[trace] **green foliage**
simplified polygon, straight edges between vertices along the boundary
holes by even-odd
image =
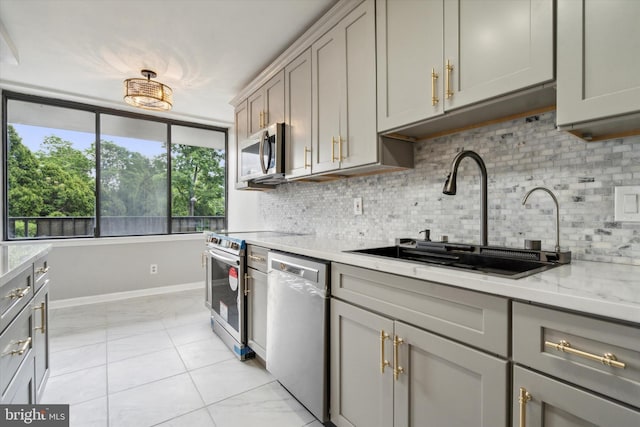
[[[8,153],[8,193],[10,217],[95,216],[95,163],[95,144],[84,152],[73,147],[73,143],[52,135],[45,138],[38,151],[32,153],[12,126],[8,125],[9,146]],[[167,155],[163,154],[150,158],[121,146],[111,141],[100,141],[100,174],[101,214],[111,216],[165,216],[167,207]],[[173,216],[207,216],[224,215],[225,184],[224,179],[224,151],[186,145],[173,145],[171,149],[172,158],[171,207]]]

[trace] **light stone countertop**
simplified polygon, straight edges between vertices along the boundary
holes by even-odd
[[[255,233],[230,234],[245,240],[249,243],[297,254],[405,276],[516,299],[529,301],[640,324],[640,266],[582,261],[577,261],[520,279],[512,279],[409,262],[343,252],[349,250],[388,246],[394,245],[388,241],[342,240],[310,235],[279,235],[275,233]]]
[[[0,244],[0,286],[2,286],[18,274],[22,268],[28,264],[33,262],[36,258],[49,252],[51,248],[50,244],[35,243],[37,244]]]

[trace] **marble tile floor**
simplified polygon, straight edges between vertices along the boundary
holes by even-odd
[[[70,427],[77,427],[236,427],[241,426],[272,427],[322,427],[320,423],[301,405],[256,361],[239,362],[210,329],[208,310],[204,307],[202,290],[189,291],[96,304],[49,310],[51,372],[42,400],[43,404],[70,403]]]

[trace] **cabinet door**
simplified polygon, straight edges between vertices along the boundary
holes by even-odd
[[[235,149],[236,157],[236,173],[235,182],[238,183],[238,171],[240,171],[240,162],[239,149],[240,143],[246,139],[249,135],[248,108],[248,103],[246,100],[236,107],[235,112],[236,139],[235,143],[236,151]]]
[[[375,3],[371,0],[363,3],[353,11],[342,21],[340,26],[346,50],[343,60],[345,64],[344,104],[347,110],[341,117],[338,153],[341,169],[373,163],[378,160],[376,121],[376,86]]]
[[[311,126],[312,118],[311,105],[311,50],[309,49],[285,67],[285,119],[286,127],[285,150],[285,161],[286,167],[285,174],[287,178],[309,175],[312,171],[311,166],[312,149],[311,140],[312,131]]]
[[[330,381],[331,393],[331,421],[338,427],[388,427],[393,425],[393,371],[391,366],[386,366],[382,373],[382,364],[384,360],[392,361],[392,352],[393,322],[389,319],[331,298],[331,361],[330,365],[331,373]],[[387,333],[389,338],[381,340],[381,333]]]
[[[444,102],[442,90],[443,66],[443,1],[411,1],[377,0],[376,6],[377,26],[378,124],[378,130],[383,131],[442,114]],[[432,77],[432,70],[437,74],[438,78]]]
[[[32,302],[33,318],[32,323],[33,329],[32,333],[33,341],[33,347],[35,362],[35,383],[36,401],[38,401],[44,389],[44,386],[49,375],[49,351],[48,330],[49,284],[49,279],[45,279],[45,283],[35,296]]]
[[[249,136],[261,130],[264,126],[264,107],[265,103],[264,98],[264,91],[261,89],[259,89],[250,96],[247,101],[248,115]]]
[[[600,1],[596,0],[558,0],[557,93],[557,125],[563,125],[592,120],[628,113],[640,111],[640,24],[640,2],[625,0]]]
[[[553,15],[553,0],[488,0],[479,2],[475,0],[445,0],[445,9],[444,64],[449,61],[453,68],[449,73],[444,69],[442,82],[446,85],[449,77],[451,95],[448,98],[445,92],[445,111],[553,80],[554,76]]]
[[[312,151],[312,168],[315,173],[339,169],[339,162],[337,158],[337,140],[340,136],[340,116],[346,108],[343,104],[343,90],[345,62],[344,57],[344,41],[343,34],[337,26],[312,44]]]
[[[508,362],[400,322],[395,322],[395,335],[404,341],[398,346],[399,364],[403,370],[395,383],[394,416],[395,426],[473,426],[496,427],[507,425],[508,373]]]
[[[263,128],[271,124],[284,122],[285,114],[285,87],[284,70],[282,70],[268,81],[264,86],[264,101]]]
[[[266,346],[267,342],[266,336],[267,322],[267,274],[254,269],[248,269],[249,276],[247,285],[248,287],[248,315],[247,324],[248,345],[253,351],[265,361],[267,360]]]
[[[513,408],[513,425],[531,427],[554,426],[571,427],[596,426],[605,427],[609,426],[628,427],[640,425],[640,412],[631,409],[567,384],[533,372],[515,365],[514,369],[512,402]],[[529,394],[530,399],[520,403],[521,388]]]

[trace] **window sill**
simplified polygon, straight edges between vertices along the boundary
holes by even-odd
[[[141,236],[126,236],[112,237],[90,238],[54,239],[41,239],[13,241],[2,242],[5,244],[17,245],[24,244],[32,244],[39,243],[50,244],[54,247],[72,247],[83,246],[106,245],[119,245],[132,244],[155,243],[179,241],[184,241],[199,240],[204,242],[203,232],[199,233],[179,234],[163,235]]]

